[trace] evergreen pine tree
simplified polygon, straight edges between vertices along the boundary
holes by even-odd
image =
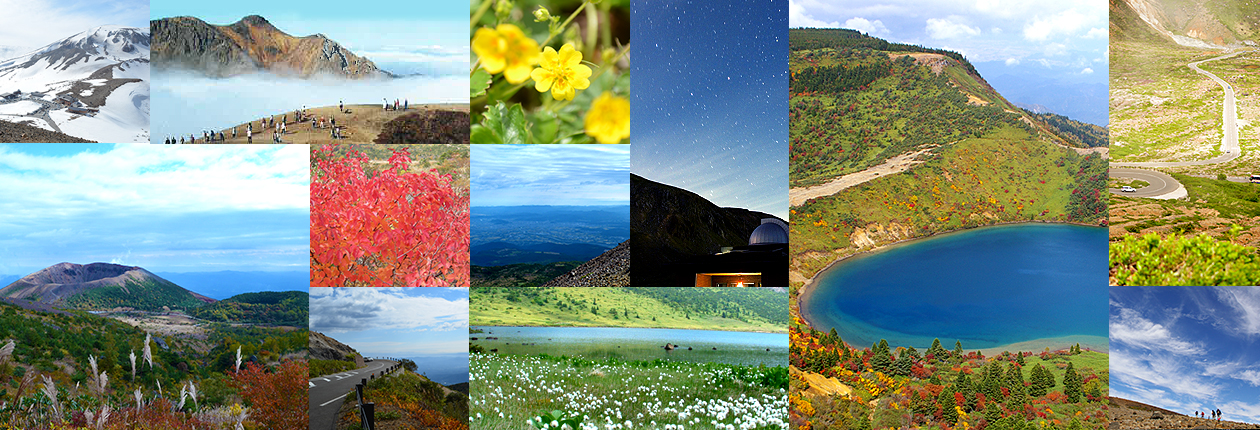
[[[952,387],[947,387],[937,396],[937,405],[941,408],[942,414],[942,419],[946,422],[951,424],[957,421],[958,417],[957,411],[955,409],[956,403],[953,395],[955,391]]]
[[[910,376],[914,361],[913,360],[908,352],[903,350],[893,363],[890,371],[893,375],[902,376]]]
[[[890,353],[884,349],[878,349],[874,354],[874,356],[870,359],[869,364],[872,370],[888,374],[893,361]]]
[[[1075,403],[1080,401],[1082,393],[1081,390],[1081,379],[1074,369],[1073,364],[1069,362],[1064,375],[1063,381],[1065,394],[1068,402]]]
[[[1026,363],[1025,364],[1024,354],[1021,352],[1017,352],[1016,355],[1016,363],[1018,363],[1022,368]]]

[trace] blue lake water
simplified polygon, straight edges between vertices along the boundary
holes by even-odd
[[[715,362],[745,365],[787,366],[788,335],[784,333],[759,333],[703,330],[581,327],[516,327],[490,326],[486,327],[473,327],[484,332],[471,334],[469,338],[478,338],[470,343],[484,347],[488,351],[496,348],[500,354],[516,354],[533,355],[540,354],[578,356],[590,359],[655,360],[660,359],[694,362]],[[667,342],[681,346],[674,351],[665,351],[663,347]]]
[[[892,346],[913,346],[923,351],[937,337],[947,349],[952,349],[955,340],[961,340],[966,350],[987,349],[1037,340],[1057,338],[1059,342],[1073,341],[1105,350],[1108,331],[1108,232],[1106,228],[1037,223],[978,228],[895,245],[883,250],[841,261],[820,274],[801,299],[802,316],[820,331],[835,328],[846,342],[863,348],[885,338]],[[1028,345],[1019,345],[1023,351],[1033,348]]]

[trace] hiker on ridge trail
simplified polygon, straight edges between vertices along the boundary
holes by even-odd
[[[405,98],[404,100],[403,111],[406,111],[408,108],[408,102]]]

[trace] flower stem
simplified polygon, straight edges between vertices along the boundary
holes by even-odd
[[[589,1],[584,1],[581,6],[574,11],[560,26],[559,29],[560,31],[556,33],[550,34],[548,38],[543,41],[540,45],[543,46],[547,46],[549,42],[553,39],[556,34],[562,33],[564,28],[574,20],[576,16],[584,10],[590,3]]]
[[[470,32],[474,29],[481,18],[488,10],[495,0],[483,0],[482,4],[472,16],[470,23]]]

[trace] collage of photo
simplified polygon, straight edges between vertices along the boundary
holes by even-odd
[[[1260,429],[1260,4],[1243,0],[729,0],[541,0],[397,1],[263,3],[241,0],[0,0],[7,19],[0,27],[0,430],[904,430]]]

